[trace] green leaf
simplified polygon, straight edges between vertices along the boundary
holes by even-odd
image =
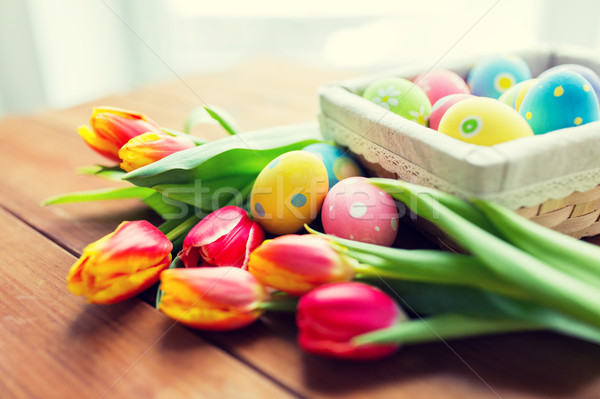
[[[189,134],[195,125],[205,123],[218,123],[230,134],[237,134],[240,130],[234,120],[224,109],[214,106],[207,107],[201,106],[191,111],[186,119],[184,126],[184,132]]]
[[[114,166],[110,167],[99,165],[93,165],[81,167],[77,169],[77,173],[87,175],[93,175],[105,178],[110,180],[117,181],[121,181],[121,178],[127,173],[118,166]]]
[[[153,190],[153,193],[141,200],[164,219],[166,220],[177,219],[182,219],[194,214],[196,210],[194,207],[188,204],[165,196],[161,193]]]
[[[196,136],[183,132],[178,131],[173,129],[165,128],[161,128],[161,130],[170,135],[176,137],[183,137],[193,141],[196,145],[202,145],[208,142],[209,142],[209,140]]]
[[[391,327],[374,331],[354,337],[352,341],[357,345],[390,343],[409,344],[461,338],[518,331],[543,329],[539,325],[532,323],[512,318],[502,318],[476,317],[459,314],[445,314],[423,319],[402,321]]]
[[[233,118],[228,115],[224,110],[219,109],[215,107],[205,107],[205,109],[211,117],[219,123],[230,135],[234,135],[239,133],[241,131],[235,125]]]
[[[517,319],[541,325],[560,333],[600,344],[600,330],[563,314],[528,301],[511,298],[502,295],[471,287],[384,279],[372,277],[358,278],[358,280],[380,287],[399,302],[400,306],[409,312],[424,316],[444,314],[461,314],[475,317],[510,318]]]
[[[203,210],[212,210],[224,203],[230,202],[238,196],[243,199],[259,173],[271,160],[284,153],[295,150],[299,150],[310,144],[319,142],[322,138],[315,124],[282,127],[228,137],[194,148],[176,153],[168,157],[126,174],[123,179],[142,187],[151,187],[169,197],[195,206]]]
[[[155,191],[149,188],[137,187],[125,187],[123,188],[113,188],[85,191],[79,192],[75,192],[54,196],[43,201],[41,205],[49,205],[79,202],[95,201],[100,200],[126,199],[131,198],[144,198],[154,193]]]

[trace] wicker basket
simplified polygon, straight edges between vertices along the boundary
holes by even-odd
[[[478,197],[493,200],[540,224],[577,238],[600,234],[600,122],[517,140],[489,147],[475,146],[433,132],[429,129],[391,113],[360,97],[365,88],[369,83],[382,76],[397,76],[410,78],[428,69],[428,65],[410,67],[321,87],[319,91],[321,101],[320,126],[324,135],[349,149],[375,176],[395,178],[439,189],[464,198]],[[551,66],[568,63],[576,63],[592,68],[600,75],[600,60],[587,53],[570,49],[538,49],[519,53],[529,65],[534,76]],[[475,59],[444,65],[465,77]],[[437,238],[440,244],[447,246],[447,239],[421,220],[421,229]]]

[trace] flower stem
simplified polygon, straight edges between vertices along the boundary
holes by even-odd
[[[278,300],[263,302],[256,308],[268,311],[285,312],[295,312],[297,307],[298,299],[286,299],[284,300]]]
[[[168,239],[172,241],[176,239],[180,236],[185,233],[193,227],[200,219],[196,215],[192,215],[192,216],[185,220],[181,223],[172,229],[172,230],[165,234]]]
[[[499,333],[543,329],[538,325],[530,322],[513,319],[481,318],[457,314],[444,314],[426,319],[403,321],[391,327],[360,335],[353,338],[353,343],[357,345],[391,343],[408,344],[460,338]]]

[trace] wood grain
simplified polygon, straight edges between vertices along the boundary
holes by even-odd
[[[34,397],[48,386],[67,397],[69,387],[81,389],[88,384],[96,397],[169,325],[165,317],[138,300],[107,308],[88,306],[64,291],[63,279],[74,258],[47,240],[51,240],[77,255],[86,244],[113,230],[120,221],[147,218],[158,221],[152,212],[135,200],[39,207],[39,201],[57,193],[113,186],[117,183],[73,173],[77,166],[107,162],[87,148],[76,134],[76,127],[87,122],[93,105],[119,106],[143,111],[163,126],[178,128],[189,111],[204,101],[226,108],[246,130],[314,120],[317,112],[316,86],[349,77],[347,73],[320,71],[275,60],[254,61],[238,69],[213,74],[185,77],[185,85],[178,81],[146,86],[128,95],[117,95],[77,107],[0,121],[0,205],[13,215],[0,214],[0,219],[20,233],[2,238],[2,254],[11,254],[5,266],[9,280],[0,283],[8,324],[2,324],[2,372],[19,377],[1,382],[21,397]],[[391,358],[371,363],[348,363],[306,355],[296,346],[294,321],[290,316],[274,314],[241,331],[217,334],[195,333],[176,327],[178,332],[155,348],[130,373],[127,381],[110,391],[118,397],[132,394],[136,397],[194,397],[192,375],[196,377],[203,396],[215,395],[223,383],[228,394],[244,397],[238,387],[250,380],[251,391],[266,397],[283,397],[291,391],[305,397],[491,398],[595,398],[600,397],[600,347],[548,333],[517,334],[405,347]],[[37,357],[52,371],[37,382],[31,382],[31,374],[46,372],[36,366],[32,372],[17,363]],[[430,246],[416,230],[406,226],[401,235],[409,247]],[[185,368],[179,380],[172,382],[157,363],[166,363],[175,371],[179,363]],[[213,126],[198,126],[194,133],[214,139],[225,134]],[[72,363],[61,351],[87,356],[89,361]],[[34,299],[10,300],[24,291]],[[17,340],[28,328],[35,333],[22,341]],[[232,377],[229,367],[242,377]],[[49,300],[34,297],[42,292]],[[13,349],[18,342],[32,342]],[[16,249],[26,253],[19,258]],[[14,219],[19,217],[28,227]]]
[[[239,398],[290,397],[291,395],[251,369],[179,325],[174,324],[147,304],[135,299],[111,306],[88,305],[83,298],[76,297],[67,291],[64,270],[76,259],[5,212],[0,210],[0,249],[4,257],[0,267],[2,278],[0,297],[2,320],[0,331],[0,390],[3,398],[51,398],[150,397],[161,398],[184,397]]]

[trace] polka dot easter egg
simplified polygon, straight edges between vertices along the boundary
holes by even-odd
[[[330,190],[323,204],[321,216],[323,226],[325,233],[352,240],[386,246],[391,246],[396,238],[398,227],[398,211],[394,201],[388,193],[370,183],[368,179],[363,177],[353,177],[339,182]]]
[[[499,100],[500,101],[510,106],[516,110],[519,110],[523,100],[529,89],[535,85],[539,79],[535,78],[518,83],[510,88],[510,89],[503,93]]]
[[[515,55],[497,55],[485,58],[476,63],[470,71],[467,80],[473,95],[493,98],[497,99],[507,90],[511,87],[520,82],[532,78],[531,72],[528,66],[523,59]]]
[[[467,94],[451,94],[440,99],[433,105],[429,121],[429,126],[431,129],[438,130],[439,124],[442,118],[445,113],[450,107],[458,102],[468,98],[473,98],[474,96]]]
[[[412,82],[405,79],[392,77],[378,80],[369,85],[363,95],[364,98],[407,119],[418,123],[427,127],[428,120],[431,110],[431,104],[427,96],[423,90]]]
[[[421,88],[425,92],[429,99],[431,104],[435,104],[440,98],[453,94],[469,94],[470,92],[469,88],[461,76],[454,72],[449,70],[436,70],[418,76],[414,79],[414,83]]]
[[[511,107],[494,99],[482,97],[475,97],[458,102],[450,107],[441,120],[438,130],[447,135],[468,143],[489,146],[523,137],[533,136],[533,131],[524,119]]]
[[[593,89],[600,102],[600,77],[591,69],[581,65],[575,64],[561,64],[548,69],[540,74],[537,78],[542,78],[552,73],[556,72],[565,71],[569,71],[577,73],[581,75],[585,79],[586,79]]]
[[[529,124],[536,135],[564,128],[579,126],[590,122],[600,120],[599,107],[597,98],[589,82],[577,73],[569,71],[560,71],[542,77],[528,92],[522,102],[519,112]]]
[[[329,186],[330,190],[338,181],[355,176],[362,176],[363,174],[359,166],[346,151],[336,146],[324,143],[316,143],[303,148],[303,150],[313,153],[322,160],[327,170]]]
[[[260,173],[255,181],[250,196],[250,202],[251,212],[254,218],[267,232],[277,235],[293,233],[302,228],[305,223],[310,223],[317,217],[328,190],[328,178],[327,171],[323,163],[317,156],[306,151],[292,151],[281,155],[268,164]]]

